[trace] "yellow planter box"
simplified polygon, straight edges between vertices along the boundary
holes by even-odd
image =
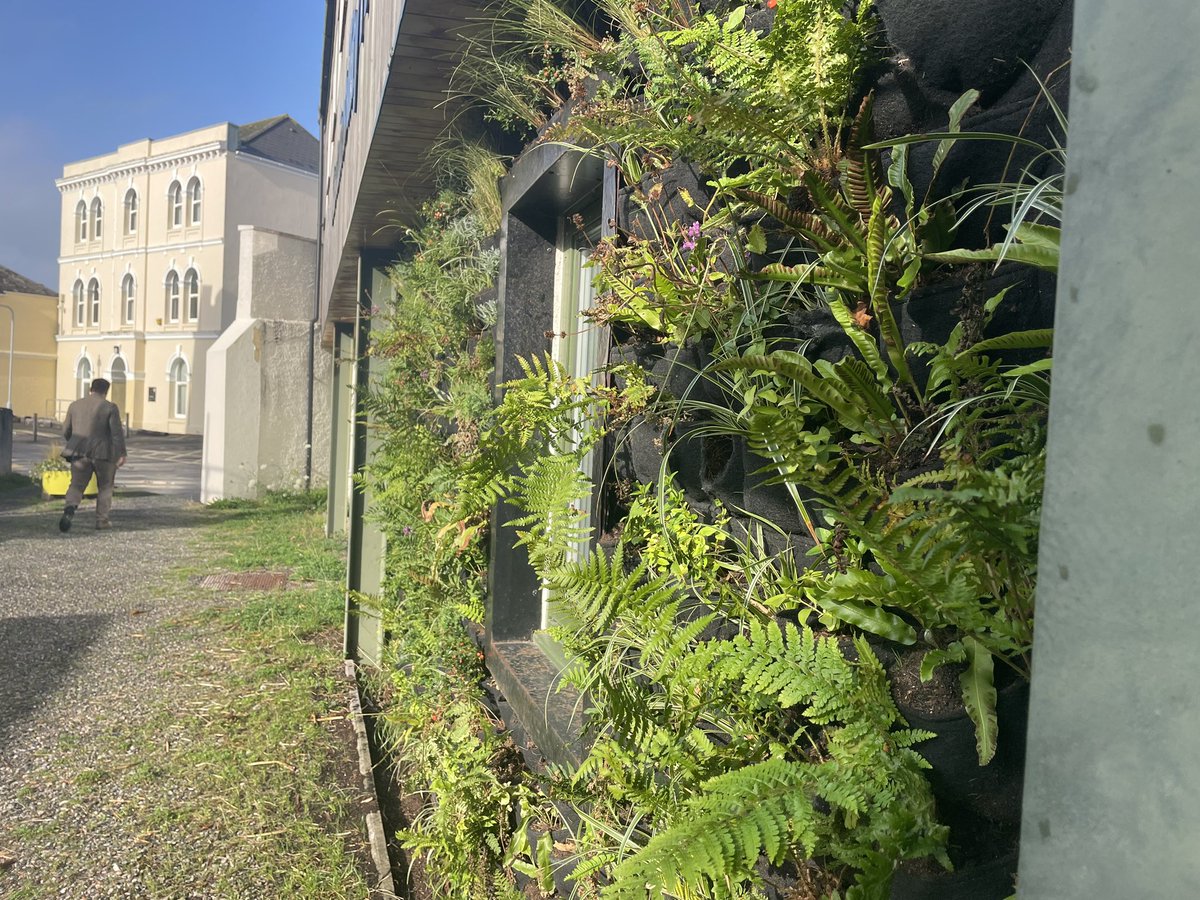
[[[42,474],[42,489],[45,494],[52,497],[61,497],[66,495],[71,483],[71,471],[47,471]],[[84,496],[97,496],[98,488],[94,473],[84,491]]]

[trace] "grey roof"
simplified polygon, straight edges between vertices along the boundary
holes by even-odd
[[[309,171],[318,172],[320,142],[292,117],[284,114],[238,127],[239,150]]]
[[[33,281],[22,276],[10,269],[0,266],[0,293],[24,293],[57,297],[57,293],[44,285]]]

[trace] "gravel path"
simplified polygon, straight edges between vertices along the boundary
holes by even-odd
[[[195,531],[215,514],[174,497],[117,495],[111,531],[95,531],[93,505],[86,500],[69,535],[57,531],[58,503],[25,501],[21,506],[0,494],[0,861],[17,879],[0,877],[0,895],[20,882],[23,896],[86,897],[140,897],[133,874],[138,853],[134,836],[122,833],[117,807],[123,802],[153,802],[152,798],[102,797],[77,809],[80,783],[87,773],[118,764],[121,748],[111,739],[121,725],[144,717],[163,702],[160,668],[195,646],[174,646],[184,639],[175,629],[155,627],[196,606],[195,596],[174,596],[165,573],[179,565],[196,562],[202,549]],[[126,747],[125,762],[145,756],[146,748]]]

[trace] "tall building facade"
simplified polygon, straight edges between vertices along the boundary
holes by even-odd
[[[241,126],[225,123],[158,140],[147,139],[123,145],[113,153],[66,165],[58,185],[62,208],[57,361],[56,413],[61,417],[70,402],[86,393],[89,380],[103,376],[113,383],[111,394],[133,428],[170,433],[203,433],[205,354],[236,315],[238,288],[239,226],[251,225],[316,239],[318,141],[288,115]]]

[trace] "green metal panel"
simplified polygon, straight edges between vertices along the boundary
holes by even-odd
[[[382,376],[383,362],[368,355],[370,328],[370,311],[390,294],[391,286],[385,272],[386,262],[361,258],[359,269],[359,304],[353,341],[354,360],[351,418],[352,424],[349,443],[350,487],[348,498],[348,550],[346,595],[345,652],[347,657],[376,665],[380,664],[384,640],[384,625],[371,599],[379,597],[382,589],[386,554],[386,538],[371,516],[373,504],[369,489],[353,482],[353,477],[362,471],[379,443],[365,407],[365,397],[371,380]]]
[[[333,352],[334,356],[331,407],[330,472],[326,532],[330,536],[347,533],[348,499],[352,488],[350,462],[350,452],[353,424],[353,369],[355,362],[353,326],[337,325],[335,329]]]

